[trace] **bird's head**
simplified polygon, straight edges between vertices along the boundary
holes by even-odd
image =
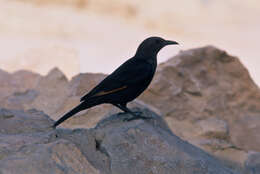
[[[156,37],[150,37],[146,39],[139,45],[139,46],[136,53],[137,56],[145,56],[143,57],[150,56],[157,56],[158,52],[164,47],[168,45],[178,44],[177,42],[163,39],[164,38]]]

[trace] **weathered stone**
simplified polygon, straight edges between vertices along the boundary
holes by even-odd
[[[232,126],[230,130],[230,136],[233,144],[237,145],[236,146],[246,150],[251,150],[260,151],[260,119],[259,114],[249,115],[251,114],[241,113],[241,115],[239,116],[233,121]]]
[[[121,115],[114,115],[99,122],[94,130],[96,137],[96,146],[99,151],[108,157],[108,161],[110,165],[110,173],[116,174],[117,173],[170,173],[207,173],[232,173],[232,172],[220,166],[216,159],[213,158],[204,152],[188,143],[183,141],[173,134],[163,120],[155,114],[145,108],[144,110],[141,110],[143,114],[148,117],[152,117],[154,119],[142,120],[137,120],[130,122],[123,122],[123,119],[129,114]]]
[[[55,131],[50,127],[53,122],[49,117],[41,112],[35,110],[31,110],[27,112],[2,109],[0,111],[0,125],[1,129],[0,136],[0,174],[25,174],[32,173],[47,174],[51,173],[68,174],[73,174],[77,173],[82,174],[97,174],[99,173],[88,161],[79,149],[75,145],[74,143],[63,139],[55,139]]]
[[[39,94],[33,101],[31,105],[30,106],[31,108],[35,108],[39,110],[41,110],[50,115],[51,115],[57,112],[57,110],[61,107],[68,97],[68,80],[64,74],[58,69],[54,68],[45,76],[41,78],[39,82],[36,86],[35,89]]]
[[[136,101],[144,103],[135,105],[135,102],[130,103],[129,107],[136,106],[141,107],[145,103],[150,108],[155,108],[165,118],[171,129],[176,135],[213,154],[221,154],[230,148],[239,149],[231,159],[234,159],[242,153],[250,150],[259,151],[260,144],[259,140],[260,122],[259,118],[260,110],[260,94],[259,89],[254,83],[250,77],[248,72],[243,66],[237,58],[229,55],[225,52],[211,46],[189,50],[180,52],[177,56],[160,65],[150,86]],[[69,82],[59,69],[54,69],[46,76],[42,76],[26,71],[20,71],[12,74],[0,70],[0,106],[13,109],[29,109],[34,108],[42,110],[56,120],[78,104],[81,96],[88,92],[106,76],[102,74],[97,74],[85,73],[77,75]],[[62,124],[61,126],[68,128],[93,128],[104,115],[121,112],[113,106],[104,104],[79,113]]]
[[[12,103],[8,103],[8,100],[7,102],[9,96],[15,93],[23,93],[30,89],[34,88],[39,80],[41,76],[38,74],[28,71],[22,70],[12,73],[13,74],[3,71],[4,70],[0,70],[0,83],[1,81],[0,89],[1,93],[0,94],[0,106],[5,107],[12,108],[10,107],[16,108],[12,106]]]
[[[249,173],[247,174],[256,174],[260,173],[260,152],[250,152],[248,158],[245,163],[246,168]]]
[[[48,116],[43,113],[36,110],[31,110],[26,112],[2,109],[0,111],[1,126],[0,140],[0,173],[5,174],[20,174],[35,173],[44,174],[51,173],[70,174],[74,173],[85,174],[96,174],[101,173],[108,174],[125,173],[138,174],[149,173],[160,174],[164,173],[179,174],[179,173],[192,174],[198,173],[205,174],[234,174],[238,173],[227,168],[218,160],[192,145],[180,139],[172,133],[163,119],[147,109],[138,110],[145,116],[152,118],[145,120],[135,120],[128,122],[123,121],[124,118],[132,116],[128,114],[115,114],[100,121],[94,129],[75,129],[77,130],[61,129],[53,130],[50,126],[54,123]]]
[[[71,95],[76,96],[82,96],[92,89],[94,87],[101,81],[105,78],[105,76],[104,74],[96,73],[80,73],[80,74],[73,77],[69,84],[70,92]]]
[[[223,120],[222,120],[215,118],[207,118],[209,119],[202,120],[197,122],[197,124],[200,128],[201,130],[200,134],[211,138],[217,138],[224,139],[228,138],[228,127],[227,123]]]
[[[226,52],[211,46],[189,50],[180,52],[178,55],[159,66],[154,79],[149,87],[139,99],[143,100],[146,103],[159,109],[165,117],[173,117],[174,121],[179,120],[173,125],[181,128],[185,132],[178,135],[179,131],[172,127],[172,130],[176,131],[177,135],[187,140],[202,138],[198,134],[198,127],[195,123],[199,121],[203,122],[209,118],[221,120],[227,123],[224,127],[228,127],[228,135],[227,142],[237,147],[246,150],[253,150],[260,151],[259,135],[260,127],[259,115],[260,113],[260,90],[251,79],[247,70],[236,57],[230,56]],[[223,127],[223,132],[219,134],[226,136],[227,129]],[[212,129],[213,124],[206,129]],[[179,126],[176,125],[178,122]]]
[[[244,166],[244,164],[246,160],[248,157],[248,152],[244,151],[240,149],[237,149],[233,147],[228,147],[230,148],[227,148],[215,151],[213,154],[217,157],[224,161],[229,161],[227,162],[232,163],[241,167],[242,169]]]

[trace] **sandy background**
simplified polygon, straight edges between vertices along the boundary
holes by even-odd
[[[0,68],[11,72],[20,69],[26,69],[46,74],[51,68],[58,66],[69,78],[80,72],[100,72],[109,73],[124,61],[135,53],[136,48],[141,41],[145,38],[152,35],[160,36],[180,42],[181,46],[177,47],[171,46],[162,50],[159,55],[159,62],[165,61],[166,59],[175,54],[180,50],[208,45],[211,44],[225,50],[231,54],[239,57],[249,70],[252,76],[258,85],[260,84],[260,55],[259,51],[260,39],[260,2],[253,0],[244,1],[234,0],[195,0],[191,2],[187,0],[180,1],[174,0],[166,0],[162,1],[154,0],[133,1],[119,0],[30,0],[0,0]]]

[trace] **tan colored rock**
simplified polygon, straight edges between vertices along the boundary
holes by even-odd
[[[52,118],[58,119],[59,118],[64,114],[80,103],[80,98],[94,87],[103,79],[104,79],[105,75],[101,74],[82,73],[72,78],[68,85],[68,89],[69,93],[68,98],[64,102],[59,108],[53,116]],[[62,124],[62,126],[72,128],[87,128],[94,127],[100,119],[104,117],[111,109],[114,106],[108,105],[100,105],[81,112],[67,121]]]
[[[0,88],[1,91],[0,96],[0,100],[3,100],[4,99],[13,92],[12,88],[10,87],[12,86],[11,83],[10,78],[11,80],[11,75],[7,72],[0,69],[0,79],[1,83]]]
[[[178,55],[159,66],[154,79],[148,89],[139,99],[159,109],[167,117],[172,117],[179,121],[180,125],[179,127],[187,125],[193,124],[195,125],[186,127],[190,132],[183,138],[189,140],[197,138],[197,127],[194,123],[201,121],[202,125],[205,129],[207,122],[202,120],[215,119],[222,120],[227,123],[225,127],[223,123],[218,129],[223,129],[222,134],[228,137],[225,142],[245,150],[259,150],[260,145],[258,141],[260,138],[258,133],[259,123],[258,117],[260,113],[260,90],[251,79],[247,70],[240,62],[237,58],[229,55],[225,52],[214,47],[210,46],[201,48],[183,51]],[[212,125],[207,128],[208,130],[213,129]],[[228,133],[226,127],[228,127]]]
[[[38,93],[35,91],[31,89],[35,88],[41,77],[39,74],[28,71],[22,70],[12,73],[10,73],[0,70],[0,83],[1,81],[0,89],[1,93],[0,94],[0,106],[3,107],[17,109],[21,109],[25,108],[26,103],[31,103],[32,99],[28,99],[30,98],[34,98],[34,96]]]
[[[231,147],[232,148],[228,148],[221,150],[215,151],[213,154],[217,157],[223,160],[229,161],[230,163],[234,163],[241,166],[242,167],[244,167],[245,163],[248,158],[248,153],[240,149],[236,149]]]
[[[72,117],[61,124],[62,127],[71,128],[90,128],[95,126],[103,117],[109,113],[109,112],[113,107],[112,105],[104,104],[102,105],[96,106],[89,109],[81,112]],[[71,109],[79,104],[80,98],[78,97],[70,97],[70,100],[67,100],[60,110],[52,116],[53,119],[58,120],[63,115],[67,112],[71,110]]]
[[[196,122],[197,126],[199,126],[201,130],[200,134],[206,136],[207,136],[211,138],[213,137],[223,139],[228,138],[228,127],[227,123],[223,120],[222,120],[215,118],[210,118]]]
[[[61,107],[68,97],[68,80],[64,74],[58,69],[54,68],[45,76],[41,78],[39,82],[36,86],[35,89],[39,94],[33,101],[31,105],[28,107],[35,108],[41,110],[50,115],[51,115],[57,112],[57,110]],[[28,109],[30,108],[25,108]]]
[[[164,112],[166,116],[169,115],[179,117],[185,112],[187,118],[192,119],[196,116],[201,119],[209,115],[216,114],[225,113],[229,107],[225,104],[231,105],[244,100],[243,96],[247,96],[246,93],[254,93],[258,92],[258,87],[254,84],[247,71],[242,65],[237,58],[230,56],[225,52],[214,47],[209,46],[206,47],[184,51],[173,58],[162,64],[158,68],[156,75],[149,88],[141,98],[145,101],[155,106]],[[152,100],[153,98],[157,98],[157,100]],[[182,120],[186,118],[178,118]],[[249,91],[244,91],[249,89]]]
[[[247,113],[243,113],[237,118],[233,121],[232,126],[230,130],[230,137],[232,141],[236,146],[246,150],[248,150],[260,151],[260,134],[259,136],[260,130],[260,121],[259,114],[255,113],[255,114],[248,112]]]
[[[81,73],[73,77],[69,83],[70,94],[74,96],[76,96],[80,97],[87,93],[88,92],[93,88],[106,77],[106,75],[99,73]]]

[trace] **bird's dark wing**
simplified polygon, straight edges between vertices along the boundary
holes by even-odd
[[[84,96],[82,97],[80,101],[84,101],[89,99],[90,98],[101,96],[121,91],[122,90],[126,89],[130,86],[141,83],[146,80],[151,74],[152,68],[150,64],[142,60],[130,59],[129,59],[117,69],[102,81],[94,88],[88,93]]]

